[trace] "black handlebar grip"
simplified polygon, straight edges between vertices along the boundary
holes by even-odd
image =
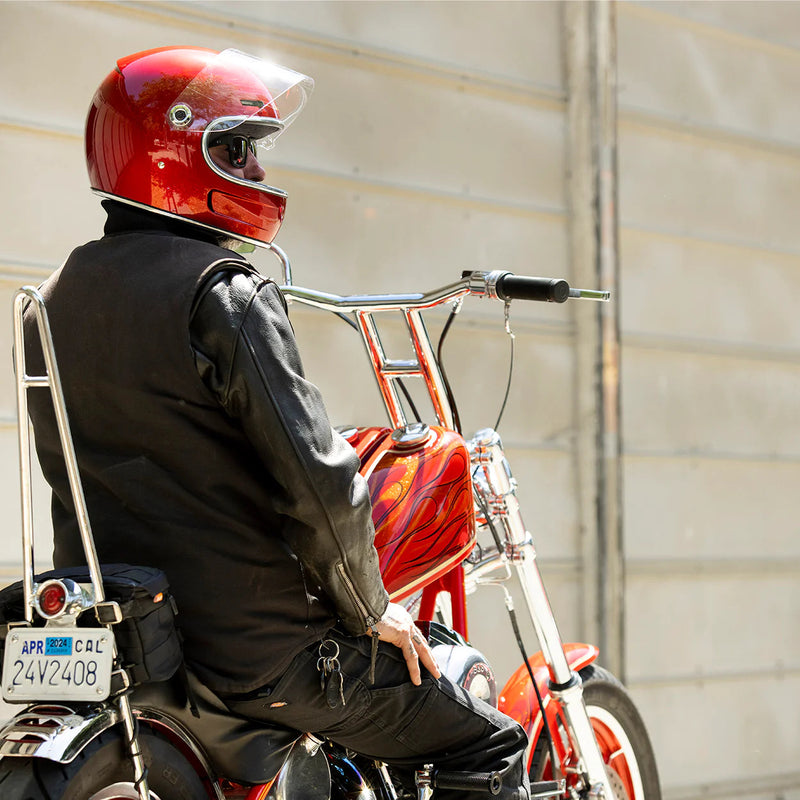
[[[466,791],[483,791],[495,796],[501,792],[502,782],[499,772],[484,773],[478,772],[457,772],[435,771],[432,776],[432,785],[437,788]]]
[[[569,298],[570,287],[566,280],[561,279],[521,276],[508,273],[497,279],[496,290],[499,299],[508,300],[514,299],[563,303]]]

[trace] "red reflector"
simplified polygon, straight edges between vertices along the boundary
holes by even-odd
[[[64,586],[59,582],[53,582],[45,586],[39,593],[39,606],[43,613],[50,616],[58,614],[64,609],[66,602],[66,591]]]

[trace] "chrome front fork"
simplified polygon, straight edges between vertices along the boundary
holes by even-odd
[[[468,443],[473,467],[473,480],[477,491],[486,504],[484,511],[491,521],[498,521],[502,524],[506,550],[505,558],[516,568],[526,603],[550,674],[550,692],[560,703],[570,730],[581,772],[585,777],[590,796],[602,795],[608,800],[614,800],[614,795],[583,699],[581,677],[571,669],[564,652],[563,644],[538,567],[532,539],[525,527],[516,495],[516,484],[502,449],[501,438],[492,428],[479,431]]]

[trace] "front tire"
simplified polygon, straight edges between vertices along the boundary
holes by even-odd
[[[41,758],[24,758],[6,757],[0,761],[0,796],[5,800],[129,800],[138,797],[133,784],[133,766],[124,749],[121,728],[117,726],[104,732],[94,740],[69,764],[61,764]],[[143,728],[139,730],[139,740],[148,770],[147,778],[150,790],[161,800],[208,800],[208,795],[197,773],[185,757],[167,740],[151,731]]]
[[[610,672],[596,665],[590,665],[579,671],[583,684],[584,699],[615,796],[613,800],[662,800],[655,757],[645,726],[633,702],[624,687]],[[552,772],[547,744],[543,735],[539,737],[531,763],[531,781],[552,780]],[[553,731],[558,759],[569,761],[572,750],[562,714],[559,710],[556,727]],[[568,786],[576,779],[567,774]]]

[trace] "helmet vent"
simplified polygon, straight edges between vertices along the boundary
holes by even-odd
[[[171,107],[168,113],[170,121],[176,128],[185,128],[192,122],[192,111],[186,104],[180,103]]]

